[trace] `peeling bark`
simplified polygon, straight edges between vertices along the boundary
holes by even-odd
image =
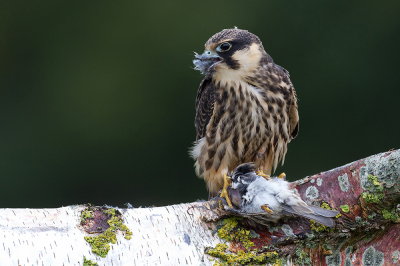
[[[313,265],[333,266],[340,265],[400,265],[400,182],[400,149],[372,156],[329,171],[325,172],[291,183],[292,187],[298,191],[304,201],[310,204],[328,206],[341,212],[341,216],[335,220],[335,228],[329,229],[301,218],[286,218],[277,224],[259,228],[247,228],[245,220],[240,221],[240,225],[251,231],[251,241],[255,245],[247,250],[240,241],[225,241],[217,235],[222,223],[214,221],[224,217],[224,211],[220,209],[209,210],[209,204],[199,202],[161,207],[120,209],[118,215],[132,233],[132,240],[124,239],[124,232],[116,230],[117,240],[115,244],[110,244],[110,250],[105,259],[93,253],[90,246],[83,237],[96,235],[107,230],[106,219],[111,218],[99,212],[92,216],[88,214],[84,223],[82,219],[82,212],[87,210],[87,206],[72,206],[54,209],[0,209],[0,265],[83,265],[83,257],[101,265],[213,265],[215,258],[205,254],[205,249],[214,247],[219,243],[226,243],[233,254],[241,250],[245,251],[257,249],[257,254],[276,252],[281,259],[287,259],[280,265],[295,265],[311,261]],[[95,219],[101,225],[96,227]]]

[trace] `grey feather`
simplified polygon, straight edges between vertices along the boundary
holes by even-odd
[[[296,205],[290,206],[288,206],[282,205],[283,209],[284,207],[288,207],[293,210],[294,213],[299,214],[307,213],[308,214],[314,214],[314,212],[310,207],[310,206],[305,203],[305,202],[300,199],[299,199]]]
[[[334,224],[333,220],[329,217],[324,216],[314,213],[315,214],[305,213],[299,213],[287,206],[286,205],[283,209],[289,214],[291,214],[298,215],[298,216],[310,219],[329,227],[332,227]],[[336,213],[335,217],[337,215]],[[317,206],[316,208],[318,208]]]
[[[314,211],[315,214],[327,217],[333,217],[337,216],[339,212],[334,210],[330,210],[322,208],[315,206],[309,205],[309,208]]]
[[[274,178],[267,180],[263,177],[257,175],[253,164],[242,164],[231,174],[232,180],[230,191],[236,209],[229,209],[233,214],[245,217],[256,223],[263,224],[270,222],[276,222],[285,216],[294,215],[304,217],[313,220],[326,226],[332,227],[335,223],[331,217],[335,217],[339,212],[334,210],[329,210],[307,204],[294,191],[289,188],[289,183],[281,178]],[[261,207],[266,204],[272,213],[267,212]]]
[[[299,216],[301,216],[307,218],[311,220],[313,220],[319,223],[329,227],[333,227],[334,226],[334,222],[332,218],[317,215],[311,214],[303,214]]]

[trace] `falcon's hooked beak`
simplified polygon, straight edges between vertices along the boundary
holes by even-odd
[[[196,58],[193,62],[195,66],[195,70],[199,70],[202,74],[206,74],[213,70],[214,70],[215,66],[223,60],[223,58],[218,55],[218,54],[209,50],[206,50],[203,54],[199,55],[200,54],[195,53],[195,58]]]

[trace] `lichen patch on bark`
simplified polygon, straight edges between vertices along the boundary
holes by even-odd
[[[113,208],[108,209],[104,207],[94,207],[90,205],[82,211],[81,216],[81,225],[86,233],[91,234],[97,233],[97,236],[87,236],[83,238],[90,244],[92,248],[92,252],[104,258],[106,257],[110,249],[110,244],[115,244],[117,240],[116,232],[119,231],[125,234],[125,239],[130,240],[132,237],[132,233],[126,225],[122,223],[121,213]]]

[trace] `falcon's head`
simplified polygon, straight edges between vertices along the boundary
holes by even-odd
[[[262,62],[272,60],[266,53],[260,40],[257,36],[245,30],[235,29],[226,29],[211,37],[206,43],[204,53],[200,55],[196,53],[195,55],[196,59],[192,61],[196,67],[194,68],[200,71],[204,74],[212,73],[214,76],[220,76],[220,78],[228,77],[232,79],[240,77],[245,77],[250,75],[255,72]]]

